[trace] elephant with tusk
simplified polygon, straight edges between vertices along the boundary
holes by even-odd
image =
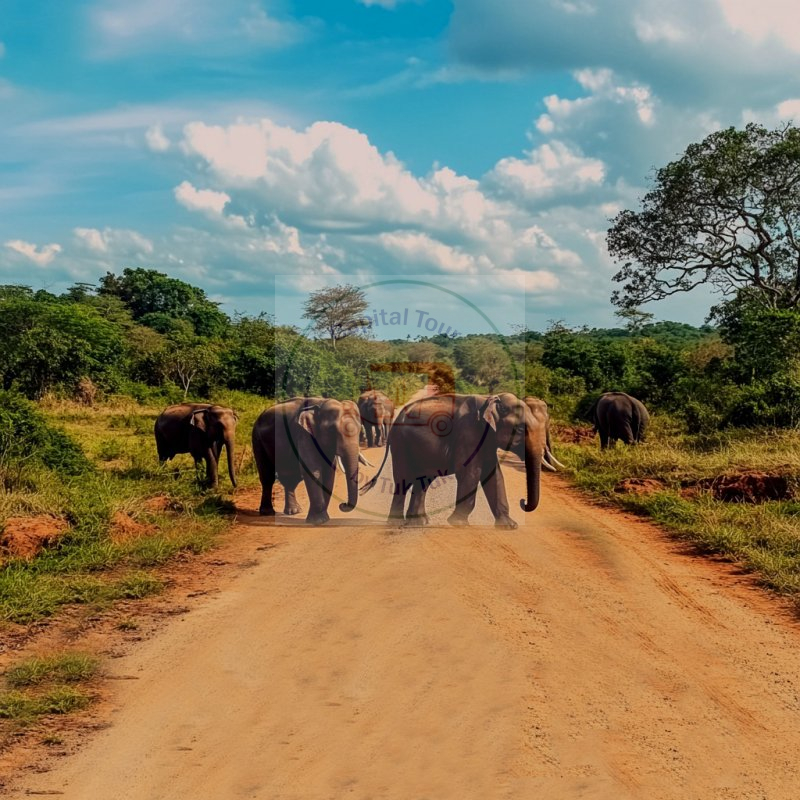
[[[340,511],[350,512],[357,506],[359,462],[365,460],[359,451],[360,415],[355,402],[316,397],[292,398],[261,413],[255,424],[252,435],[253,452],[262,488],[260,513],[269,517],[275,514],[272,493],[276,477],[285,489],[284,515],[295,515],[301,513],[295,494],[296,488],[303,479],[309,496],[310,506],[306,520],[312,524],[323,524],[329,520],[328,508],[332,494],[337,463],[341,465],[346,477],[347,501],[340,504]]]
[[[551,444],[549,410],[546,402],[538,398],[530,396],[526,396],[523,401],[530,410],[536,425],[536,436],[540,438],[543,432],[544,440],[541,444],[543,451],[542,466],[547,470],[553,472],[557,472],[558,468],[565,469],[564,465],[559,462],[553,454]]]
[[[404,520],[407,526],[421,526],[429,523],[425,508],[425,492],[439,475],[455,474],[457,481],[456,508],[447,521],[456,526],[467,525],[469,516],[474,509],[478,485],[482,486],[498,528],[513,529],[519,526],[511,517],[504,483],[497,456],[498,449],[512,452],[525,461],[527,497],[519,502],[525,512],[535,511],[539,503],[541,470],[545,446],[545,434],[540,435],[530,409],[512,393],[491,396],[450,394],[446,393],[414,401],[403,407],[390,428],[385,456],[377,475],[361,489],[362,493],[374,488],[391,450],[395,489],[388,521]],[[405,496],[410,487],[412,492],[408,513],[405,515]]]

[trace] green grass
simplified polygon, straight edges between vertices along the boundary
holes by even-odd
[[[41,694],[34,694],[13,690],[8,692],[0,693],[0,719],[10,720],[19,723],[30,723],[39,717],[56,714],[60,715],[65,714],[86,708],[91,702],[91,696],[80,689],[70,686],[56,686]]]
[[[96,677],[99,667],[99,660],[90,654],[65,652],[56,654],[29,657],[9,667],[3,677],[5,688],[0,693],[0,720],[6,720],[16,726],[29,724],[42,717],[53,715],[63,715],[86,708],[93,701],[93,695],[82,686]]]
[[[782,594],[792,595],[800,608],[800,431],[737,431],[702,437],[684,435],[667,421],[657,419],[647,443],[636,447],[621,446],[601,453],[597,442],[580,445],[562,444],[557,446],[558,458],[570,468],[572,481],[582,489],[628,510],[651,518],[679,537],[695,545],[700,551],[726,556],[756,574],[762,584]],[[721,502],[704,489],[686,490],[704,479],[743,472],[761,472],[784,475],[788,478],[795,499],[758,504]],[[614,491],[625,478],[650,478],[660,482],[663,488],[650,494],[637,494]]]
[[[99,665],[99,661],[96,657],[83,653],[64,653],[59,655],[43,656],[34,656],[17,663],[6,671],[5,678],[8,685],[13,689],[36,686],[51,682],[62,683],[77,683],[89,680],[96,675]]]
[[[73,402],[48,399],[39,405],[51,423],[65,430],[81,447],[94,467],[90,473],[74,478],[40,467],[22,467],[10,490],[0,491],[0,530],[8,517],[47,514],[66,520],[70,527],[58,542],[31,561],[13,560],[0,565],[0,625],[5,622],[26,624],[56,614],[62,606],[77,603],[104,607],[118,599],[141,598],[162,590],[163,583],[152,571],[182,553],[199,554],[212,547],[218,535],[230,525],[229,514],[233,509],[226,475],[221,476],[220,492],[205,491],[199,484],[191,457],[183,454],[162,468],[158,463],[153,436],[153,423],[162,407],[143,406],[128,398],[116,398],[90,409]],[[262,399],[238,393],[212,400],[232,403],[241,416],[237,459],[243,484],[257,480],[249,446],[249,427],[267,403]],[[122,514],[140,528],[138,535],[115,535],[114,519]],[[148,498],[165,498],[163,510],[148,510]]]

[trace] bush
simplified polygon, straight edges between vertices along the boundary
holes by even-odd
[[[0,472],[5,480],[12,469],[18,472],[23,464],[37,463],[60,474],[72,476],[82,474],[92,469],[90,463],[79,446],[62,431],[51,427],[35,405],[16,393],[4,391],[0,393]]]

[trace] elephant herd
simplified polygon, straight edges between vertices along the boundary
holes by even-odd
[[[521,400],[509,392],[493,395],[439,394],[412,401],[395,412],[394,404],[384,393],[371,389],[360,396],[357,402],[319,397],[294,398],[269,408],[258,417],[252,432],[253,454],[262,488],[260,514],[274,516],[273,489],[276,479],[284,486],[284,515],[301,513],[295,492],[301,480],[305,483],[310,505],[306,520],[315,526],[327,522],[337,466],[345,473],[347,498],[338,508],[345,513],[355,509],[359,496],[375,487],[391,452],[392,494],[389,522],[402,520],[405,526],[427,525],[426,492],[438,477],[456,477],[456,504],[447,522],[459,526],[467,525],[481,485],[497,528],[514,529],[518,524],[512,519],[497,450],[514,453],[525,465],[526,497],[520,500],[520,508],[529,513],[539,505],[542,468],[554,471],[561,466],[552,453],[547,403],[531,396]],[[231,483],[236,486],[234,446],[238,415],[230,408],[204,403],[184,403],[168,407],[156,420],[155,435],[159,458],[162,463],[180,453],[190,453],[197,464],[205,461],[207,482],[214,487],[218,484],[218,462],[224,445]],[[649,417],[646,409],[638,400],[618,391],[603,394],[588,412],[604,449],[618,440],[631,444],[642,441]],[[371,466],[359,450],[362,435],[368,447],[384,445],[385,451],[379,470],[372,479],[359,486],[359,463]],[[411,497],[407,511],[405,500],[410,489]]]

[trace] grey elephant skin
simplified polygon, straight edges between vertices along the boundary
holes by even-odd
[[[260,514],[269,516],[275,514],[272,497],[276,476],[285,489],[285,515],[297,515],[301,511],[295,495],[296,488],[303,479],[309,496],[310,506],[306,519],[311,524],[323,524],[329,520],[328,507],[332,495],[337,455],[341,460],[346,477],[348,500],[339,506],[341,511],[350,512],[357,506],[358,490],[360,415],[355,402],[316,397],[292,399],[276,405],[261,414],[255,424],[252,436],[253,451],[262,487]]]
[[[232,485],[236,486],[234,459],[236,426],[238,422],[238,416],[231,408],[205,403],[183,403],[168,407],[157,418],[154,431],[159,459],[162,464],[180,453],[190,453],[197,465],[203,460],[206,465],[206,483],[215,489],[218,485],[218,464],[223,445],[226,450],[229,475]]]
[[[563,468],[562,464],[557,460],[553,454],[551,441],[549,409],[547,404],[544,400],[531,396],[526,396],[523,401],[531,412],[535,423],[534,434],[537,449],[544,448],[543,466],[551,471],[556,471],[559,467]]]
[[[605,449],[619,440],[629,445],[643,442],[650,417],[646,408],[639,400],[623,392],[609,392],[600,396],[587,413],[587,417],[594,425],[600,436],[601,449]]]
[[[395,408],[394,404],[386,394],[378,390],[367,390],[360,395],[357,402],[366,438],[367,447],[380,446],[384,444],[394,416]]]
[[[455,474],[457,482],[456,508],[447,521],[458,526],[466,525],[475,505],[478,486],[482,486],[498,528],[514,529],[518,525],[511,517],[503,478],[497,455],[498,448],[512,452],[525,461],[528,497],[519,503],[526,512],[534,511],[539,504],[541,471],[545,439],[539,432],[530,409],[512,393],[505,393],[493,396],[444,394],[415,401],[403,407],[391,427],[388,438],[387,454],[391,451],[394,485],[394,491],[389,518],[390,522],[404,519],[405,496],[410,487],[412,492],[405,524],[412,527],[429,524],[425,506],[426,490],[438,476]],[[375,485],[381,470],[362,490],[367,491]]]

